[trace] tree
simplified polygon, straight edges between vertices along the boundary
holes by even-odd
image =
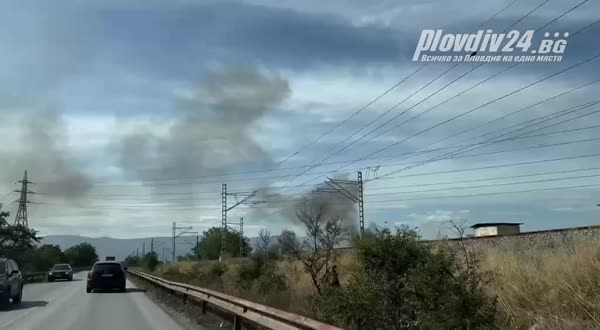
[[[199,249],[199,254],[201,258],[212,260],[218,259],[221,254],[221,235],[222,229],[217,227],[213,227],[208,230],[203,232],[202,236],[199,241],[198,246],[192,249],[195,254],[197,249]],[[230,230],[226,230],[226,238],[225,251],[228,256],[236,257],[240,257],[240,233]],[[242,252],[243,256],[249,255],[252,249],[251,249],[248,238],[243,237],[242,241]]]
[[[302,224],[306,227],[307,233],[307,237],[303,242],[301,246],[295,250],[294,254],[297,259],[301,261],[305,269],[310,275],[315,288],[318,294],[321,295],[326,286],[326,282],[336,264],[336,255],[334,248],[338,246],[349,238],[349,234],[344,228],[341,217],[332,217],[327,220],[324,219],[322,209],[320,207],[316,210],[305,205],[303,208],[296,209],[296,216]]]
[[[182,256],[177,256],[177,261],[195,261],[197,259],[195,255],[188,253],[186,255]],[[192,247],[192,251],[195,251],[194,247],[193,249]]]
[[[64,254],[58,245],[43,245],[35,249],[31,257],[30,265],[33,271],[45,271],[52,267],[55,264],[64,262],[66,259]]]
[[[259,232],[259,239],[257,245],[257,249],[259,253],[267,253],[269,246],[271,242],[271,234],[269,230],[262,228]]]
[[[21,225],[11,225],[5,220],[10,214],[7,212],[0,211],[0,251],[3,255],[2,256],[11,258],[21,265],[25,263],[26,256],[30,255],[39,239],[36,235],[36,231],[25,226]]]
[[[95,247],[88,243],[82,243],[71,247],[65,250],[65,256],[69,263],[74,267],[83,267],[93,265],[98,259]]]
[[[141,259],[139,256],[135,256],[129,255],[131,256],[127,256],[124,261],[127,266],[130,267],[138,267],[142,265]]]
[[[286,255],[291,255],[298,250],[299,243],[296,236],[295,232],[288,230],[283,229],[278,238],[278,241],[280,249],[281,254]]]
[[[147,269],[151,271],[154,271],[159,264],[158,256],[156,252],[149,252],[143,257],[142,262],[143,266]]]
[[[324,321],[334,323],[349,329],[400,329],[409,328],[432,329],[476,329],[496,327],[496,300],[485,293],[484,286],[490,282],[486,274],[478,270],[474,264],[470,264],[470,269],[465,269],[465,264],[460,262],[453,250],[442,247],[432,249],[418,241],[418,234],[407,227],[400,227],[394,232],[388,229],[379,230],[375,238],[361,241],[357,249],[357,255],[360,265],[360,270],[354,274],[347,285],[329,291],[317,300],[315,310]]]

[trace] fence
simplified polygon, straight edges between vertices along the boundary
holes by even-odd
[[[242,329],[242,323],[248,323],[272,329],[291,329],[338,330],[342,329],[300,315],[294,314],[225,294],[215,291],[182,283],[170,281],[142,272],[129,269],[127,272],[144,280],[151,284],[167,290],[171,293],[181,295],[185,304],[190,298],[200,303],[202,309],[202,313],[206,313],[207,307],[214,307],[233,316],[233,325],[235,330]]]

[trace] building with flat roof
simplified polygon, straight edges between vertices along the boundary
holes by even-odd
[[[520,225],[523,223],[498,222],[492,222],[488,223],[477,223],[471,226],[473,230],[473,237],[493,236],[497,236],[515,234],[520,234]]]

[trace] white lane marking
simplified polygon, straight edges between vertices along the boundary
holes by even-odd
[[[1,325],[0,324],[0,329],[3,329],[11,325],[23,317],[40,308],[41,307],[46,307],[51,301],[55,300],[56,296],[57,295],[54,295],[47,299],[46,300],[47,303],[43,306],[38,306],[32,307],[23,312],[19,314],[11,320]],[[33,283],[38,285],[41,283]],[[73,294],[69,295],[70,296]]]

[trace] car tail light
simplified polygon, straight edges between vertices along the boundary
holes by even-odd
[[[96,273],[92,271],[88,273],[88,278],[94,278],[96,275]]]

